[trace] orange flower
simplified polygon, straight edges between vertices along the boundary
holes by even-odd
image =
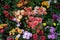
[[[17,7],[22,7],[23,5],[23,3],[19,3],[18,2]]]

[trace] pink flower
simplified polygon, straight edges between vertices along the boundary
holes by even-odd
[[[39,18],[37,17],[36,16],[35,21],[39,21]]]
[[[7,40],[14,40],[14,38],[7,38]]]
[[[46,15],[47,13],[48,12],[44,11],[43,14]]]
[[[42,18],[39,18],[39,22],[42,23]]]
[[[4,31],[4,29],[0,28],[0,33],[3,33]]]

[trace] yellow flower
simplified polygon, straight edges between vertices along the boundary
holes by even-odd
[[[22,30],[18,28],[15,29],[16,31],[17,32],[20,34],[22,34]]]
[[[0,24],[0,28],[4,28],[7,27],[7,24]]]
[[[43,1],[41,6],[46,6],[48,9],[50,7],[50,3],[49,5],[48,1]]]
[[[16,37],[15,36],[15,40],[18,40],[20,38]]]
[[[15,29],[12,29],[12,32],[15,32]]]
[[[54,26],[56,26],[56,23],[53,23]]]
[[[43,26],[46,26],[46,23],[43,23]]]
[[[15,33],[15,29],[12,29],[9,33],[9,35],[14,35]]]
[[[3,28],[1,25],[0,28]]]
[[[22,7],[23,5],[23,3],[19,3],[18,2],[17,7]]]
[[[28,1],[24,1],[24,5],[28,4]]]
[[[22,34],[22,30],[20,29],[18,29],[18,33],[21,34]]]
[[[11,31],[10,30],[9,35],[14,35],[15,33]]]

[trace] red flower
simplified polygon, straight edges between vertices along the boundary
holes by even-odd
[[[5,10],[4,9],[3,13],[6,17],[9,16],[9,12]]]
[[[0,33],[3,33],[4,31],[4,29],[0,28]]]
[[[7,38],[7,40],[14,40],[14,38]]]
[[[46,37],[45,36],[41,36],[41,40],[46,40]]]
[[[43,35],[44,33],[43,29],[42,31],[41,29],[38,34]]]
[[[9,9],[11,7],[9,5],[5,5],[4,7],[5,9]]]
[[[38,40],[38,35],[37,34],[33,34],[33,38],[34,40]]]
[[[12,20],[13,20],[14,17],[13,16],[9,16],[9,19]]]
[[[10,16],[8,11],[4,10],[3,13],[5,16],[11,20],[15,17],[11,16]]]

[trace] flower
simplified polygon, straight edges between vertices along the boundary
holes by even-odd
[[[53,34],[49,34],[48,37],[50,39],[56,39],[57,35]]]
[[[41,31],[39,29],[35,32],[39,33]]]
[[[34,21],[34,17],[32,16],[30,16],[29,19],[30,21]]]
[[[34,9],[34,10],[38,10],[39,8],[37,5]]]
[[[32,35],[34,40],[38,40],[38,35],[36,34],[34,34]]]
[[[30,39],[31,36],[32,38],[32,34],[26,31],[25,31],[23,35],[23,38],[26,39]]]
[[[58,22],[60,22],[60,14],[57,19]]]
[[[50,3],[49,5],[48,1],[43,1],[41,6],[46,6],[48,9],[50,7]]]
[[[15,40],[18,40],[20,36],[20,34],[18,34],[15,38]]]
[[[55,13],[54,15],[53,13],[52,18],[54,21],[57,20],[58,17]]]
[[[17,27],[21,26],[20,25],[20,23],[17,23]]]
[[[11,20],[15,21],[18,19],[14,18]]]
[[[54,27],[50,27],[50,32],[53,33],[55,32],[55,28]]]
[[[39,21],[37,22],[42,23],[42,18],[40,18],[36,17],[35,20],[35,21]]]
[[[45,30],[50,27],[48,25],[47,27],[46,25]]]
[[[0,33],[3,33],[4,31],[4,29],[2,28],[0,28]]]
[[[42,31],[41,29],[38,34],[43,35],[44,33],[43,29]]]
[[[14,40],[14,38],[10,37],[5,40]]]
[[[48,35],[48,38],[51,39],[51,35]]]
[[[47,8],[41,7],[40,7],[37,12],[39,13],[37,14],[44,15],[42,14],[46,15],[47,14],[46,9]]]
[[[13,13],[16,18],[16,22],[21,22],[19,21],[23,18],[24,12],[24,10],[18,10],[14,12]]]
[[[9,12],[5,10],[3,10],[3,14],[7,17],[9,14],[8,15]]]
[[[30,16],[28,22],[27,21],[28,25],[28,28],[32,27],[30,28],[34,29],[39,23],[42,23],[42,18],[41,18]]]
[[[22,34],[22,30],[19,28],[15,28],[16,32],[19,32],[17,33]]]
[[[22,7],[23,6],[23,2],[21,2],[17,4],[17,7]]]
[[[43,23],[43,26],[46,26],[46,23]]]
[[[11,16],[10,16],[8,11],[4,10],[3,13],[5,16],[6,17],[10,19],[11,20],[15,17]]]
[[[11,7],[8,5],[4,5],[5,10],[6,9],[9,9]]]
[[[58,9],[60,9],[60,4],[57,4],[56,7]]]
[[[0,24],[0,28],[6,28],[7,26],[7,24]]]
[[[42,35],[40,40],[46,40],[46,37],[43,35]]]
[[[38,24],[38,21],[33,21],[31,26],[33,30]]]
[[[32,22],[28,22],[28,26],[26,27],[30,28],[32,24]]]
[[[54,3],[57,3],[57,0],[54,0]]]
[[[16,29],[12,29],[9,33],[9,35],[14,35],[16,31],[14,30]]]
[[[54,26],[56,26],[56,23],[53,23]]]

